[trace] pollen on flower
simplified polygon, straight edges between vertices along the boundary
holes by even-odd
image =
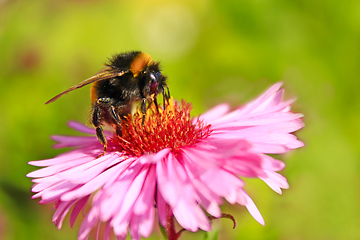
[[[142,123],[142,115],[139,111],[132,116],[127,117],[126,119],[122,121],[122,137],[114,134],[110,141],[108,150],[113,151],[118,151],[130,156],[139,156],[150,153],[155,153],[165,148],[170,148],[174,151],[182,147],[195,145],[198,142],[208,137],[211,133],[210,126],[203,123],[202,121],[198,120],[194,123],[190,116],[190,112],[192,108],[191,104],[182,101],[181,105],[170,99],[169,104],[167,104],[165,109],[157,109],[153,104],[147,111],[144,126]]]

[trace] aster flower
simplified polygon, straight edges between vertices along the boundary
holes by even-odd
[[[75,147],[75,149],[51,159],[29,162],[29,164],[43,168],[30,173],[26,176],[33,178],[34,185],[32,191],[36,193],[32,198],[41,198],[40,204],[55,203],[54,223],[60,229],[66,215],[71,212],[70,217],[71,227],[80,212],[85,212],[78,236],[79,240],[87,239],[92,229],[102,222],[105,226],[105,239],[110,239],[111,231],[120,239],[125,239],[129,231],[132,239],[148,238],[153,229],[156,214],[169,235],[174,235],[173,218],[186,230],[195,232],[199,229],[209,231],[211,227],[210,219],[223,217],[220,207],[224,199],[230,203],[244,205],[259,224],[264,224],[264,220],[250,197],[244,190],[244,181],[239,177],[259,178],[277,193],[289,187],[286,178],[276,172],[286,167],[284,163],[266,154],[280,154],[305,145],[291,133],[303,127],[302,115],[290,112],[291,101],[282,101],[283,91],[279,83],[274,85],[257,99],[231,112],[228,104],[222,104],[195,118],[190,117],[191,105],[184,102],[180,104],[171,102],[167,108],[158,112],[149,108],[144,126],[142,126],[141,115],[137,114],[122,123],[123,136],[118,136],[111,132],[105,132],[108,142],[108,149],[105,155],[98,157],[104,149],[94,135],[95,130],[75,122],[70,122],[69,126],[76,130],[94,136],[52,136],[53,140],[57,141],[56,148]]]

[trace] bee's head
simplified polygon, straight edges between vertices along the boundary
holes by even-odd
[[[154,93],[156,94],[158,89],[160,78],[162,77],[162,73],[159,71],[160,72],[155,72],[151,71],[150,73],[149,71],[150,83],[149,81],[150,85],[150,94],[154,94]]]
[[[166,78],[161,72],[159,67],[159,63],[152,63],[146,67],[143,72],[143,76],[145,76],[145,80],[143,90],[143,94],[146,96],[152,96],[156,97],[158,93],[163,93],[166,86]]]

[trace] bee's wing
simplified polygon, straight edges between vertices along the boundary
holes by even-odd
[[[69,92],[82,87],[91,83],[99,81],[104,80],[115,77],[118,77],[123,75],[127,72],[125,71],[117,72],[109,71],[112,69],[108,67],[103,68],[100,72],[91,77],[76,85],[57,95],[45,103],[46,105],[55,101],[64,94],[68,93]]]

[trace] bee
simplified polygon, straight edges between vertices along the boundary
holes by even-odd
[[[157,94],[163,94],[163,103],[165,109],[165,102],[169,102],[170,94],[169,88],[166,82],[167,77],[163,75],[160,70],[159,62],[153,62],[150,56],[146,53],[139,51],[133,51],[120,54],[114,55],[100,72],[50,99],[46,104],[52,103],[64,94],[92,83],[90,92],[91,106],[91,122],[94,126],[96,130],[96,135],[99,142],[105,147],[102,155],[106,153],[107,146],[107,142],[103,132],[103,125],[106,123],[113,127],[117,135],[122,136],[122,129],[121,125],[122,119],[131,113],[133,103],[141,101],[140,109],[142,115],[142,124],[144,124],[147,107],[154,103],[158,110]]]

